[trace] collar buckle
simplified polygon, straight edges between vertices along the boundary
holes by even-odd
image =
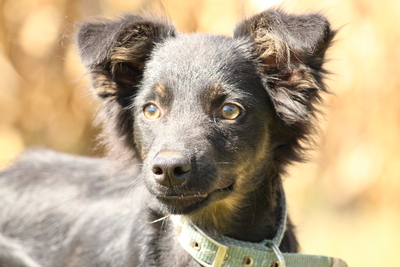
[[[222,266],[223,261],[227,258],[227,251],[228,247],[223,245],[216,242],[214,244],[218,246],[218,249],[213,262],[211,266],[214,267],[218,267]]]

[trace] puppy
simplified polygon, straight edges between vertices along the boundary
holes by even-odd
[[[89,74],[93,91],[103,101],[99,118],[104,126],[102,137],[109,153],[108,158],[89,158],[67,155],[46,150],[30,150],[21,155],[13,165],[0,174],[0,230],[0,266],[199,266],[198,261],[182,247],[177,237],[177,230],[180,226],[171,219],[178,214],[200,232],[216,238],[223,236],[233,240],[257,243],[266,240],[273,240],[278,231],[283,233],[278,245],[281,252],[296,252],[298,246],[290,222],[285,220],[282,185],[282,177],[288,164],[303,160],[303,143],[309,141],[314,128],[313,120],[321,92],[327,91],[322,79],[326,73],[323,67],[325,53],[335,34],[326,18],[318,13],[302,15],[288,14],[278,9],[271,9],[240,22],[234,30],[232,37],[197,34],[179,34],[168,21],[134,15],[127,15],[117,20],[95,19],[82,24],[76,36],[76,41],[81,59]]]

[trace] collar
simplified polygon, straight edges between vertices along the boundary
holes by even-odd
[[[277,232],[274,238],[270,240],[265,240],[260,243],[254,243],[236,240],[225,236],[220,236],[218,241],[211,238],[195,225],[185,216],[175,215],[171,217],[178,230],[177,237],[182,247],[198,262],[205,267],[271,267],[347,267],[346,263],[339,259],[324,256],[308,255],[292,253],[283,253],[278,249],[286,229],[287,217],[286,202],[284,190],[280,189],[280,203],[281,215]]]

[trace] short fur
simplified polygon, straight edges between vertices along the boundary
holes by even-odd
[[[281,214],[278,205],[278,193],[286,165],[304,158],[304,147],[314,130],[313,120],[320,100],[320,93],[327,91],[322,79],[326,73],[323,67],[325,53],[335,34],[325,17],[317,13],[302,15],[288,14],[278,9],[271,9],[240,22],[235,29],[232,37],[197,34],[184,35],[177,32],[169,22],[135,15],[127,15],[117,20],[96,19],[82,24],[76,36],[76,41],[82,61],[91,77],[92,87],[97,96],[103,100],[99,119],[104,125],[102,137],[109,153],[109,159],[77,157],[45,150],[32,150],[25,153],[9,168],[0,174],[0,230],[0,266],[200,266],[180,246],[174,235],[173,225],[167,217],[171,214],[184,214],[210,235],[224,235],[241,240],[257,242],[274,237]],[[290,221],[280,248],[284,252],[296,252],[298,246]],[[222,113],[226,106],[239,108],[240,114],[235,118],[228,118]],[[146,119],[144,112],[150,104],[159,109],[159,117]]]

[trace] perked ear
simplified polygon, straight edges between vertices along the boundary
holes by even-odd
[[[322,67],[326,50],[329,46],[336,32],[330,29],[330,25],[325,17],[317,13],[302,15],[287,14],[278,9],[271,9],[254,16],[240,23],[234,31],[234,38],[250,37],[254,44],[255,50],[260,60],[263,73],[262,77],[264,85],[267,89],[278,115],[286,124],[290,125],[309,122],[314,113],[314,108],[313,104],[319,100],[319,91],[327,91],[322,81],[323,76],[326,72]]]
[[[167,22],[153,19],[148,19],[135,15],[127,15],[116,21],[97,19],[83,23],[76,34],[76,41],[81,59],[90,74],[92,87],[98,96],[103,99],[103,106],[102,111],[99,115],[99,120],[104,122],[103,131],[104,141],[111,144],[106,148],[113,155],[113,150],[118,151],[117,144],[133,147],[133,117],[129,108],[142,78],[145,64],[156,44],[162,42],[166,39],[174,37],[175,33],[174,27]],[[123,140],[118,142],[115,138]]]

